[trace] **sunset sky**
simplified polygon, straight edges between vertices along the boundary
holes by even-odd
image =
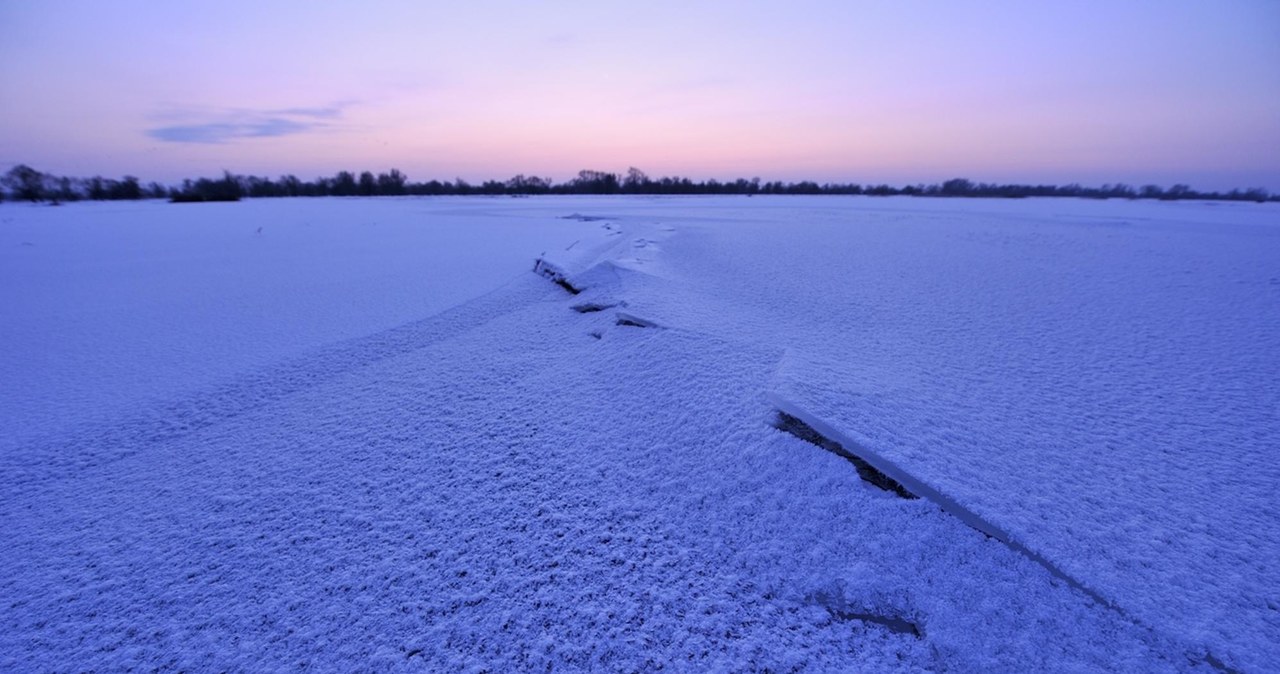
[[[1259,186],[1280,192],[1280,1],[901,2],[358,2],[23,2],[0,0],[0,171],[19,162],[62,175],[133,175],[162,182],[218,173],[329,175],[337,171],[399,168],[413,179],[504,179],[521,172],[565,180],[584,168],[621,172],[634,165],[653,175],[892,183],[935,182],[962,175],[978,181],[1189,184],[1204,189]]]

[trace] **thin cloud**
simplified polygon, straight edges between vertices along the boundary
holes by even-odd
[[[346,105],[344,104],[325,107],[319,107],[309,108],[305,107],[291,108],[269,111],[267,113],[288,116],[305,117],[319,119],[336,119],[343,115]]]
[[[220,144],[247,139],[280,137],[311,132],[331,126],[330,122],[341,118],[349,102],[322,107],[302,107],[262,110],[237,109],[216,111],[187,111],[162,113],[161,117],[173,122],[180,119],[185,123],[169,124],[146,129],[145,134],[154,140],[175,143]]]
[[[276,137],[301,133],[311,130],[317,125],[304,123],[282,118],[272,118],[256,122],[236,124],[226,123],[214,123],[160,127],[147,130],[146,134],[152,138],[166,142],[219,144],[238,139]]]

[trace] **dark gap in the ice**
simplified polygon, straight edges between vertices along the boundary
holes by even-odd
[[[918,499],[916,495],[907,490],[903,485],[877,469],[865,460],[848,450],[840,444],[824,436],[800,419],[779,410],[774,427],[844,458],[854,465],[861,479],[882,490],[891,492],[904,499]]]
[[[617,305],[613,304],[587,303],[572,305],[571,309],[576,312],[581,314],[599,312]]]
[[[561,219],[578,220],[576,221],[589,222],[598,221],[608,219],[602,216],[591,216],[575,213],[570,215],[561,216]]]
[[[592,331],[588,333],[591,337],[592,337],[598,340],[603,338],[602,337],[602,333],[599,331]]]
[[[850,621],[854,620],[882,626],[894,633],[910,635],[921,639],[922,633],[916,624],[897,616],[883,615],[871,613],[846,611],[837,609],[827,606],[827,610],[837,619],[845,621]]]
[[[406,659],[410,659],[415,656],[419,655],[424,651],[421,649],[414,649],[406,652]]]
[[[1232,674],[1240,674],[1239,670],[1237,670],[1225,664],[1210,653],[1206,653],[1203,660],[1209,665],[1215,669]]]
[[[623,326],[646,328],[654,326],[628,318],[621,317],[617,319],[616,325]]]
[[[541,257],[535,260],[535,264],[533,271],[544,277],[549,279],[570,293],[576,295],[580,293],[582,289],[577,288],[568,282],[560,272],[551,265],[547,264]]]
[[[572,294],[575,295],[579,294],[581,290],[575,287],[564,279],[562,278],[555,278],[554,282]]]
[[[566,280],[564,280],[564,276],[554,265],[550,265],[540,257],[534,263],[534,273],[549,279],[569,292],[574,295],[581,293],[582,289],[574,286]]]

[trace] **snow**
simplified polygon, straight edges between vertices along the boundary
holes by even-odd
[[[492,215],[468,206],[459,214],[446,200],[430,206],[420,200],[257,200],[231,204],[74,204],[53,208],[7,204],[0,214],[0,374],[7,384],[0,393],[10,428],[24,436],[62,431],[70,421],[105,420],[133,408],[193,392],[326,345],[430,316],[499,287],[543,248],[594,234],[599,227],[548,216]]]
[[[1279,658],[1277,513],[1280,352],[1280,221],[1271,205],[1232,204],[755,197],[335,200],[0,209],[3,413],[0,669],[15,670],[158,668],[261,670],[741,670],[1178,671],[1215,667],[1264,672]],[[771,427],[778,407],[900,471],[926,498],[905,501],[865,484],[845,460]],[[582,292],[573,295],[532,270],[535,261]]]

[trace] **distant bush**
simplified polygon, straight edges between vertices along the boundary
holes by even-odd
[[[242,197],[236,196],[210,196],[197,193],[180,192],[172,195],[169,199],[170,203],[189,203],[212,202],[233,202],[240,201]]]
[[[11,192],[16,199],[25,200],[33,202],[40,201],[46,198],[45,180],[46,176],[42,173],[24,164],[15,166],[0,179]]]
[[[1132,186],[1120,183],[1088,188],[1075,183],[1063,185],[979,183],[960,177],[939,183],[896,186],[877,184],[762,181],[759,177],[722,182],[715,179],[696,181],[680,176],[651,177],[633,166],[623,175],[603,171],[585,170],[567,182],[556,183],[549,178],[521,174],[505,181],[489,180],[475,186],[462,179],[413,183],[396,168],[384,173],[339,171],[335,176],[306,181],[290,174],[277,178],[235,175],[227,171],[218,179],[185,180],[177,189],[153,182],[144,187],[133,175],[117,180],[96,176],[89,179],[61,177],[44,173],[22,164],[0,176],[0,198],[35,201],[50,200],[64,201],[166,198],[175,203],[238,201],[243,198],[318,196],[396,196],[589,194],[697,195],[847,195],[993,198],[1066,197],[1097,199],[1210,200],[1229,201],[1280,202],[1280,197],[1262,188],[1234,189],[1228,192],[1201,192],[1181,183],[1166,189],[1157,185]]]
[[[195,181],[185,180],[182,189],[173,193],[170,199],[170,203],[225,202],[232,202],[239,201],[243,194],[243,189],[238,179],[229,172],[224,172],[224,178],[217,180],[202,178]]]

